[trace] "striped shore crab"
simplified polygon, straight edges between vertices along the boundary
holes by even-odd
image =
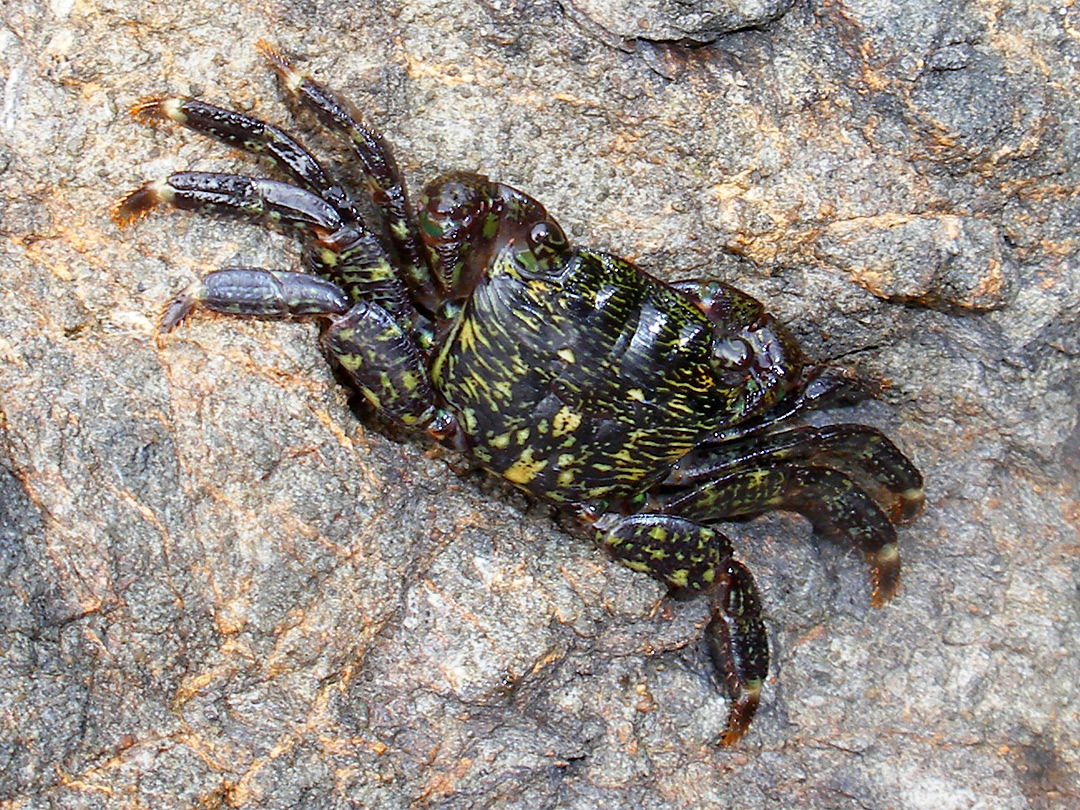
[[[623,564],[661,580],[677,598],[705,594],[712,610],[704,635],[730,696],[729,716],[718,742],[729,745],[745,733],[758,706],[769,657],[757,586],[716,524],[779,509],[807,516],[817,532],[849,543],[869,559],[875,606],[894,596],[900,580],[896,526],[914,519],[923,503],[922,476],[879,430],[856,424],[808,427],[797,418],[808,409],[849,403],[866,393],[849,372],[808,362],[794,339],[757,300],[726,284],[709,281],[665,283],[616,257],[569,244],[560,226],[535,199],[477,174],[449,173],[427,185],[414,212],[393,156],[382,137],[332,92],[299,72],[287,58],[264,43],[259,45],[289,94],[353,148],[386,234],[364,223],[354,199],[299,142],[273,125],[190,98],[157,98],[138,103],[132,113],[141,120],[167,119],[274,163],[292,182],[229,174],[180,172],[142,186],[117,203],[113,218],[124,226],[161,203],[197,212],[231,216],[291,231],[304,242],[303,273],[235,266],[213,271],[180,293],[164,310],[160,330],[168,333],[196,308],[240,316],[308,318],[322,323],[321,346],[380,417],[427,434],[531,495],[557,506],[571,528],[593,538]]]

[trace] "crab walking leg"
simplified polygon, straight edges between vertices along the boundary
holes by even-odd
[[[681,517],[653,514],[641,514],[624,517],[612,513],[600,517],[594,525],[600,542],[622,563],[633,569],[647,573],[669,585],[675,596],[687,596],[706,590],[711,596],[712,618],[705,632],[714,662],[723,677],[732,701],[726,726],[719,739],[724,746],[734,743],[746,732],[758,706],[762,685],[767,674],[769,658],[767,636],[761,616],[760,598],[752,576],[743,564],[732,558],[732,547],[727,537],[715,530]]]
[[[708,480],[744,467],[763,467],[780,464],[830,467],[846,473],[884,509],[893,523],[908,523],[920,513],[924,502],[923,481],[920,473],[886,436],[872,427],[856,424],[837,424],[821,427],[802,427],[742,441],[713,446],[702,446],[676,463],[664,485],[683,486]]]
[[[345,314],[351,305],[346,292],[335,284],[317,276],[289,271],[275,271],[261,268],[235,267],[215,271],[195,282],[175,297],[165,309],[159,327],[159,333],[164,334],[173,330],[179,323],[197,308],[231,315],[270,318],[309,316],[327,316]]]
[[[258,119],[197,100],[184,97],[167,97],[142,100],[133,107],[130,113],[139,121],[170,120],[198,133],[211,137],[233,147],[255,155],[268,157],[304,187],[323,199],[349,222],[361,222],[354,203],[345,190],[333,180],[314,156],[298,142],[282,130]]]
[[[859,377],[847,368],[819,367],[803,369],[801,384],[795,394],[786,397],[774,408],[758,418],[714,431],[707,441],[722,443],[741,439],[760,434],[774,428],[777,424],[806,411],[849,406],[874,397],[881,386]]]
[[[332,205],[313,193],[284,182],[241,175],[199,172],[177,172],[163,179],[147,183],[124,197],[113,209],[113,218],[120,225],[126,225],[142,217],[159,204],[166,203],[179,209],[214,215],[233,217],[292,230],[302,235],[336,233],[346,226],[339,213]]]
[[[365,125],[350,105],[326,88],[298,71],[287,58],[263,40],[257,46],[276,71],[285,89],[316,115],[323,125],[342,136],[351,146],[361,162],[373,200],[383,214],[389,234],[400,260],[402,276],[419,303],[431,311],[438,308],[439,298],[433,286],[422,253],[418,230],[410,211],[403,178],[390,149],[379,132]]]
[[[165,203],[186,211],[243,219],[259,224],[281,227],[303,237],[306,243],[304,258],[307,268],[342,287],[353,300],[367,298],[385,307],[406,324],[414,323],[415,311],[409,303],[407,293],[379,240],[360,223],[343,221],[341,212],[330,203],[310,191],[283,182],[240,175],[197,172],[181,172],[146,184],[125,196],[113,209],[113,218],[122,227],[142,217],[159,204]]]
[[[191,285],[169,304],[162,317],[160,332],[166,334],[197,308],[232,315],[267,318],[290,317],[323,317],[331,321],[321,337],[324,348],[350,378],[355,387],[384,416],[406,426],[427,425],[436,415],[433,392],[421,352],[393,315],[378,304],[363,300],[353,303],[342,288],[316,275],[258,268],[228,268],[213,272]]]
[[[901,565],[895,529],[887,517],[868,495],[847,475],[839,471],[822,467],[806,467],[779,465],[738,470],[686,492],[662,498],[663,512],[706,522],[730,518],[746,517],[777,509],[795,511],[808,518],[816,531],[825,536],[844,539],[863,552],[870,562],[873,588],[872,604],[879,606],[892,597],[899,587]]]
[[[726,746],[737,742],[747,731],[758,706],[763,682],[768,672],[769,654],[767,636],[761,616],[760,597],[755,583],[748,569],[738,561],[730,560],[721,571],[711,596],[712,619],[706,629],[706,637],[714,664],[723,676],[732,701],[726,727],[718,742]]]

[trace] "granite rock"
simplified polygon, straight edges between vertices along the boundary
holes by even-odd
[[[1066,4],[981,5],[925,0],[800,3],[747,29],[628,43],[584,4],[501,2],[248,3],[10,0],[0,21],[0,808],[775,808],[1058,808],[1080,803],[1080,552],[1080,396],[1079,10]],[[817,358],[843,357],[887,385],[878,401],[819,416],[880,426],[913,457],[927,476],[927,512],[901,535],[906,584],[890,606],[871,609],[865,567],[850,551],[814,539],[802,518],[778,513],[729,529],[762,588],[775,663],[753,731],[732,750],[711,745],[727,711],[701,640],[705,605],[667,601],[661,588],[563,532],[547,510],[474,474],[461,476],[417,440],[385,436],[358,418],[317,349],[315,326],[196,317],[160,343],[154,325],[163,304],[194,277],[227,263],[295,267],[297,245],[254,227],[162,211],[122,232],[108,218],[111,204],[142,181],[179,169],[254,171],[252,160],[186,132],[137,125],[126,110],[146,94],[191,93],[294,128],[350,182],[358,176],[339,144],[288,114],[254,44],[269,38],[355,102],[389,137],[413,189],[444,169],[480,170],[535,194],[578,241],[625,256],[660,276],[730,281],[767,302]]]

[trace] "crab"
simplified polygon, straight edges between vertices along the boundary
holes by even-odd
[[[780,509],[804,514],[818,533],[848,543],[869,559],[874,606],[891,599],[901,581],[896,526],[914,520],[923,505],[922,475],[878,429],[857,424],[807,425],[798,417],[809,409],[848,404],[871,394],[848,370],[808,362],[792,335],[753,297],[717,280],[666,283],[618,257],[572,244],[540,203],[512,187],[473,173],[446,173],[424,187],[415,212],[387,142],[340,97],[297,70],[291,60],[265,43],[258,45],[290,96],[352,147],[386,231],[367,225],[353,196],[296,139],[271,124],[188,97],[144,99],[131,110],[138,119],[173,121],[275,164],[292,182],[233,174],[178,172],[142,186],[120,200],[112,215],[125,226],[160,204],[271,225],[303,240],[303,272],[233,266],[213,271],[181,292],[163,311],[159,334],[168,333],[196,309],[250,317],[313,319],[321,324],[321,346],[379,418],[427,435],[536,498],[554,505],[572,530],[593,538],[622,564],[660,580],[674,597],[707,596],[711,615],[703,633],[731,703],[718,743],[729,746],[746,732],[759,704],[770,656],[758,587],[717,525]]]

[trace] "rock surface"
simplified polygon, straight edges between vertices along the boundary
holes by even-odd
[[[0,21],[0,808],[699,808],[1050,808],[1080,806],[1080,484],[1080,242],[1079,10],[1070,4],[979,5],[930,0],[807,2],[701,47],[611,36],[612,6],[550,3],[149,3],[10,0]],[[906,586],[886,609],[870,609],[865,567],[847,550],[814,541],[803,519],[774,514],[730,530],[762,587],[775,663],[753,731],[733,750],[711,746],[727,712],[700,640],[705,604],[667,601],[660,587],[562,532],[547,510],[360,423],[316,348],[315,326],[196,317],[159,345],[153,335],[159,308],[193,277],[227,263],[293,267],[297,245],[253,227],[163,211],[122,232],[107,214],[122,192],[177,168],[254,171],[251,160],[181,130],[138,126],[125,111],[145,94],[197,94],[297,129],[350,180],[357,179],[336,142],[289,118],[254,43],[269,38],[352,99],[389,137],[414,189],[443,169],[478,169],[535,194],[578,241],[630,257],[657,275],[728,280],[767,302],[819,359],[849,354],[865,373],[892,381],[880,400],[830,417],[879,425],[913,456],[927,477],[927,512],[901,536]],[[648,31],[674,25],[664,4],[641,5]]]

